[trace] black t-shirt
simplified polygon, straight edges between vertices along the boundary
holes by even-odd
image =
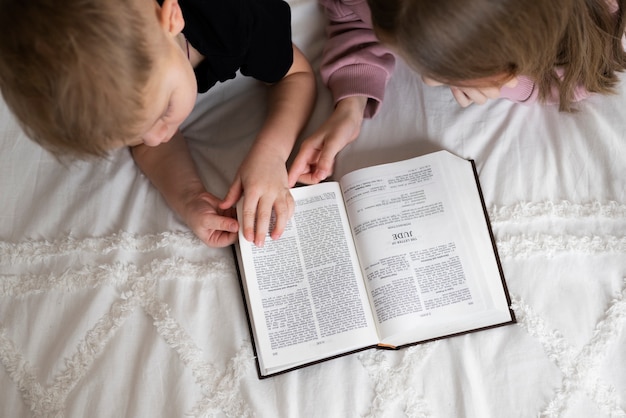
[[[293,63],[293,54],[291,36],[291,18],[289,5],[281,0],[178,0],[186,23],[183,32],[190,44],[200,52],[205,58],[195,69],[199,92],[205,92],[218,82],[222,82],[234,78],[238,69],[243,74],[267,83],[274,83],[282,79]]]

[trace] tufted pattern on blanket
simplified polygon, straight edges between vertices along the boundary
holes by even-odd
[[[251,342],[231,250],[205,248],[177,218],[123,149],[104,160],[69,163],[59,161],[30,142],[0,100],[0,418],[44,417],[200,417],[335,418],[370,417],[495,418],[510,417],[609,418],[626,416],[626,117],[626,83],[619,83],[616,96],[593,96],[581,103],[576,113],[564,114],[552,107],[514,105],[503,100],[460,109],[447,89],[428,87],[399,61],[379,116],[364,123],[360,138],[340,154],[334,171],[337,176],[363,166],[392,161],[442,149],[474,159],[518,324],[392,351],[368,350],[263,380],[257,378]],[[183,128],[206,186],[220,197],[224,194],[264,117],[265,87],[241,76],[202,95]],[[294,40],[317,68],[324,43],[324,20],[314,0],[291,0]],[[315,113],[303,136],[311,133],[332,110],[330,95],[321,84]]]
[[[15,274],[1,274],[0,359],[12,387],[34,416],[73,416],[63,411],[79,411],[70,404],[89,397],[79,393],[106,372],[107,363],[102,361],[125,329],[148,327],[167,348],[167,359],[185,369],[186,386],[192,386],[195,392],[188,409],[178,412],[193,416],[212,416],[218,413],[234,417],[255,415],[255,406],[244,396],[246,387],[265,384],[256,380],[251,345],[241,311],[236,315],[226,314],[226,309],[239,311],[235,265],[226,257],[204,257],[204,246],[188,232],[139,235],[122,232],[110,236],[83,238],[63,237],[53,241],[0,242],[0,265]],[[535,408],[541,415],[558,417],[581,401],[590,402],[608,416],[620,416],[623,388],[603,376],[614,353],[619,352],[626,323],[626,278],[611,278],[600,274],[585,279],[585,285],[614,291],[606,293],[611,297],[595,307],[599,314],[581,333],[587,335],[587,341],[572,341],[535,302],[545,290],[528,280],[509,280],[519,330],[489,330],[491,339],[501,340],[513,337],[530,349],[542,352],[542,364],[550,365],[550,381],[561,382],[548,391],[549,399]],[[626,237],[612,234],[579,235],[577,224],[592,222],[607,231],[623,231],[626,227],[626,205],[615,202],[578,204],[566,201],[493,206],[489,213],[497,238],[497,245],[506,272],[511,264],[533,265],[534,259],[583,258],[592,264],[602,257],[623,257],[626,253]],[[363,370],[368,378],[361,384],[368,389],[362,411],[367,416],[393,416],[386,412],[399,407],[407,416],[432,417],[434,408],[423,388],[423,370],[428,362],[444,366],[454,361],[438,350],[447,342],[438,341],[394,352],[371,350],[338,361]],[[21,321],[10,312],[23,312],[20,306],[47,299],[62,300],[77,306],[88,304],[107,293],[108,299],[89,320],[76,323],[75,338],[53,342],[59,335],[51,332],[42,346],[62,345],[57,358],[41,357],[56,366],[44,376],[39,373],[44,366],[31,356],[39,339],[30,337],[18,325]],[[233,298],[221,313],[217,310],[201,319],[207,330],[225,326],[240,328],[240,338],[232,345],[238,349],[210,362],[206,354],[212,347],[201,344],[185,328],[193,312],[171,309],[179,303],[167,297],[171,292],[192,285],[214,292],[227,285]],[[51,313],[28,329],[56,328],[61,323],[75,323],[61,314]],[[111,252],[142,256],[143,262],[107,262]],[[560,223],[564,227],[558,235],[540,224]],[[333,366],[333,361],[317,366],[320,378]],[[576,311],[577,298],[560,308]],[[510,232],[521,229],[532,230],[532,234]],[[156,369],[160,365],[148,361],[145,366]],[[461,338],[486,340],[475,335]]]

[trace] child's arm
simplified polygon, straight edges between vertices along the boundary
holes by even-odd
[[[301,52],[294,46],[294,57],[293,64],[284,78],[270,87],[268,109],[268,115],[249,152],[239,169],[235,178],[224,200],[218,207],[225,209],[232,207],[243,194],[243,219],[239,220],[243,229],[244,238],[262,246],[268,231],[273,208],[276,216],[275,225],[270,235],[274,240],[281,235],[287,222],[293,213],[294,202],[289,190],[286,162],[293,148],[296,139],[308,120],[313,107],[316,91],[314,74],[307,60]]]
[[[373,118],[380,109],[387,83],[395,67],[395,58],[389,49],[378,40],[369,20],[369,11],[365,3],[334,0],[318,0],[329,22],[326,28],[327,38],[320,67],[320,74],[322,81],[331,91],[335,108],[330,117],[309,137],[304,140],[289,172],[289,184],[293,185],[298,181],[305,183],[317,183],[325,179],[333,172],[336,155],[359,136],[363,118]]]
[[[222,247],[232,244],[237,238],[238,224],[232,211],[224,211],[218,208],[219,199],[208,192],[202,182],[189,152],[186,141],[178,130],[169,142],[163,143],[156,147],[149,147],[145,145],[139,145],[131,148],[131,152],[135,161],[142,171],[160,192],[170,206],[205,244],[212,247]]]
[[[368,18],[370,13],[364,2],[329,0],[318,0],[328,20],[326,31],[327,37],[320,66],[320,74],[323,84],[327,86],[332,94],[335,105],[345,98],[357,96],[364,96],[368,98],[364,112],[364,118],[372,118],[378,112],[384,97],[386,86],[395,68],[395,58],[390,49],[381,43],[376,35]]]
[[[336,157],[339,152],[358,137],[363,120],[363,113],[369,98],[365,96],[352,96],[339,101],[330,117],[310,136],[303,141],[299,151],[289,171],[289,184],[292,188],[298,181],[307,184],[315,184],[321,182],[332,174]]]

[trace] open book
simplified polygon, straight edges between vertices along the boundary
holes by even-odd
[[[395,348],[515,322],[479,185],[474,163],[443,151],[407,160],[365,168],[347,174],[338,181],[291,189],[296,205],[295,213],[281,238],[274,241],[268,238],[261,249],[240,236],[235,248],[260,378],[374,346]]]

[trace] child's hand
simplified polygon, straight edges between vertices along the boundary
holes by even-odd
[[[450,89],[456,101],[462,107],[466,107],[473,103],[480,105],[485,104],[490,99],[496,99],[500,97],[500,88],[496,87],[482,87],[478,88],[470,87],[460,87],[450,86]]]
[[[511,87],[515,87],[518,81],[516,77],[512,77],[504,82],[498,82],[503,76],[497,75],[490,79],[475,80],[476,86],[471,86],[472,82],[468,80],[468,85],[462,86],[449,86],[450,89],[455,99],[461,107],[466,107],[473,103],[480,105],[484,104],[490,99],[495,99],[500,98],[501,90],[502,86]],[[431,86],[440,86],[444,84],[428,77],[422,77],[425,84]],[[491,83],[494,85],[489,85]]]
[[[270,222],[273,211],[275,215],[275,220],[271,235],[272,240],[281,236],[288,221],[293,214],[295,204],[287,183],[287,172],[284,160],[280,158],[272,147],[256,144],[242,164],[224,200],[219,206],[223,209],[233,207],[243,194],[243,219],[239,220],[246,240],[253,242],[258,246],[263,246],[267,234],[270,228]]]
[[[237,238],[238,225],[233,209],[223,210],[219,208],[220,199],[207,192],[205,192],[193,197],[185,206],[184,220],[196,235],[207,245],[211,247],[224,247],[234,243]]]
[[[342,149],[357,138],[360,132],[364,109],[368,99],[363,96],[345,98],[339,102],[331,115],[320,128],[315,131],[311,136],[304,140],[300,149],[289,171],[288,183],[292,187],[298,182],[313,184],[318,183],[332,174],[334,167],[334,162],[337,155]]]

